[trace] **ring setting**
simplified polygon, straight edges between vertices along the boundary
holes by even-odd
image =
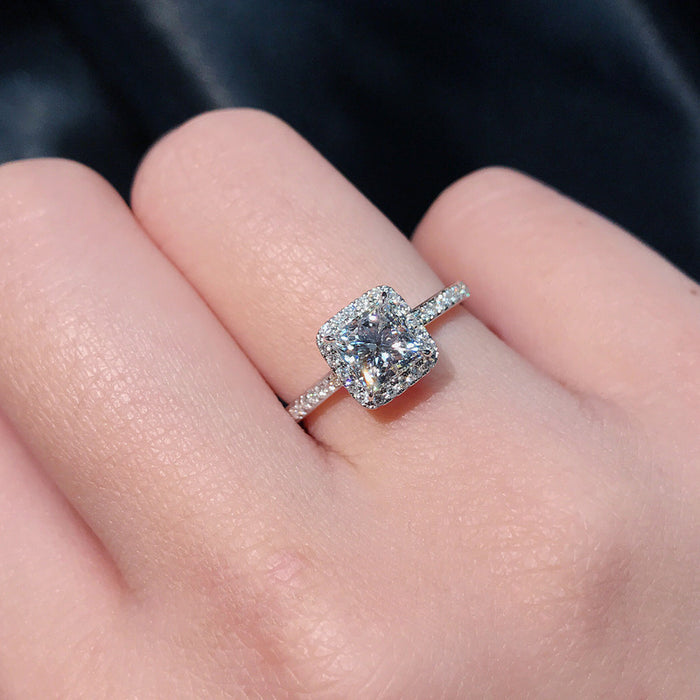
[[[322,326],[317,336],[317,344],[322,355],[350,394],[365,408],[375,408],[386,404],[428,373],[436,363],[438,356],[437,346],[425,327],[413,314],[411,306],[392,288],[383,284],[370,290],[345,307]]]
[[[321,326],[316,339],[319,350],[332,370],[320,381],[288,406],[289,413],[298,422],[342,386],[365,408],[374,409],[387,404],[430,372],[438,360],[438,347],[424,326],[470,295],[465,283],[459,282],[442,290],[413,309],[391,286],[383,285],[372,288],[343,308]]]

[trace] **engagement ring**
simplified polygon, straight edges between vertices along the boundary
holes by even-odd
[[[302,419],[342,386],[364,407],[373,409],[387,404],[427,374],[434,366],[438,358],[437,345],[424,326],[469,296],[469,291],[465,283],[459,282],[444,289],[413,309],[391,286],[381,285],[369,290],[349,304],[321,326],[317,336],[317,344],[331,371],[286,408],[296,422]]]

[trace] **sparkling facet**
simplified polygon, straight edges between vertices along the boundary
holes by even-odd
[[[321,327],[317,339],[319,348],[338,378],[356,400],[367,408],[376,408],[389,402],[430,371],[437,360],[438,352],[433,340],[409,306],[391,287],[381,286],[369,291],[347,306]]]
[[[429,340],[421,352],[428,363],[416,361],[403,367],[405,374],[399,372],[389,379],[388,385],[401,389],[390,396],[389,400],[425,375],[436,361],[437,351],[424,326],[450,308],[469,296],[469,290],[463,282],[458,282],[439,292],[413,309],[404,321],[403,316],[406,305],[402,298],[390,287],[383,286],[372,289],[344,308],[321,328],[317,342],[329,365],[334,369],[287,407],[291,416],[298,421],[335,393],[340,387],[345,386],[362,404],[362,391],[353,393],[358,379],[343,366],[342,355],[333,344],[345,327],[387,300],[394,305],[391,310],[401,307],[402,320],[407,331],[421,337],[425,334]],[[371,409],[381,404],[363,403]],[[363,374],[362,379],[366,381],[371,375]],[[397,349],[391,348],[385,357]],[[407,353],[408,357],[413,357],[412,353]]]

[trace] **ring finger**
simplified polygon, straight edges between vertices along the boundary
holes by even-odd
[[[444,286],[410,243],[297,134],[279,121],[261,113],[243,110],[213,113],[194,120],[159,142],[142,164],[133,189],[133,209],[148,233],[197,289],[279,395],[288,402],[324,375],[328,368],[315,348],[315,334],[322,323],[362,292],[381,283],[391,285],[413,306]],[[461,308],[431,328],[442,350],[440,362],[428,378],[383,409],[369,413],[341,392],[313,415],[310,429],[316,437],[356,462],[367,450],[386,449],[387,434],[414,435],[446,422],[458,424],[462,434],[472,440],[488,439],[489,426],[498,431],[509,413],[521,409],[524,416],[539,399],[548,416],[565,416],[573,408],[568,393],[533,368]],[[470,397],[479,396],[479,413],[470,410]],[[442,434],[455,437],[449,425]],[[400,451],[402,439],[390,443]]]

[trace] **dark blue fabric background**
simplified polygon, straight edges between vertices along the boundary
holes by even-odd
[[[408,234],[438,191],[459,176],[485,164],[507,164],[533,174],[621,223],[699,279],[700,269],[700,4],[675,0],[520,0],[456,2],[356,0],[352,2],[276,0],[25,0],[0,4],[0,160],[56,154],[84,161],[101,172],[127,196],[131,177],[147,146],[167,130],[199,111],[225,106],[257,106],[276,113],[296,127]]]

